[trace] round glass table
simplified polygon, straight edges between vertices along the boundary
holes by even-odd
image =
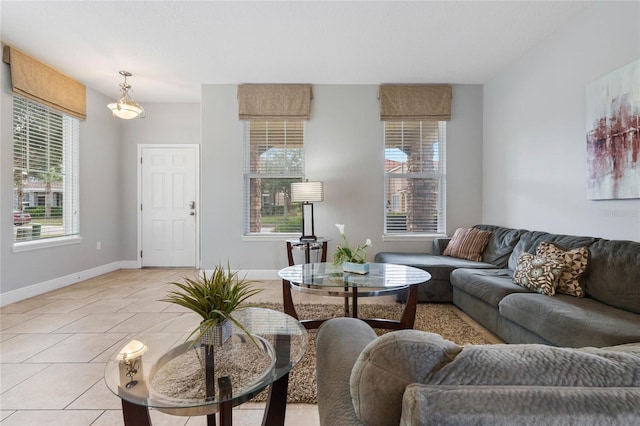
[[[298,319],[291,295],[291,289],[320,295],[344,297],[345,305],[345,316],[351,316],[358,319],[358,297],[369,297],[393,294],[408,289],[408,296],[403,313],[400,320],[372,319],[362,319],[375,328],[396,329],[413,328],[417,303],[417,285],[429,281],[432,276],[427,272],[418,268],[402,265],[382,263],[369,263],[369,273],[363,274],[344,272],[341,265],[334,265],[330,263],[311,263],[290,266],[279,271],[279,276],[283,281],[283,299],[285,312]],[[318,328],[326,319],[316,319],[312,320],[301,320],[302,324],[308,329]]]
[[[220,347],[206,346],[195,340],[192,332],[202,320],[197,314],[189,313],[159,324],[133,337],[111,356],[105,368],[105,381],[109,389],[122,400],[124,425],[151,425],[148,410],[153,408],[168,414],[183,416],[208,415],[208,424],[215,424],[215,413],[219,413],[221,425],[231,425],[231,408],[249,400],[270,385],[270,389],[263,424],[284,424],[289,371],[302,359],[308,347],[308,337],[305,327],[292,316],[274,310],[254,307],[234,311],[234,318],[244,326],[250,334],[246,334],[234,324],[231,336]]]

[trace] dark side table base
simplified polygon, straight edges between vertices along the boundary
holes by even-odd
[[[360,318],[372,327],[376,328],[396,330],[405,329],[412,329],[414,325],[417,307],[418,293],[418,284],[410,285],[408,291],[408,297],[402,314],[400,320],[380,319],[370,319]],[[322,323],[328,319],[314,319],[300,320],[294,306],[291,290],[292,283],[286,280],[282,280],[283,298],[284,312],[300,321],[304,325],[306,329],[318,329]],[[358,301],[357,288],[353,287],[351,295],[345,296],[345,316],[349,316],[349,312],[353,318],[358,318]],[[352,300],[352,309],[349,310],[349,296]]]

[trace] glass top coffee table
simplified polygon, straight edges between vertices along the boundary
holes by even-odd
[[[298,319],[290,289],[327,296],[344,297],[345,305],[345,316],[351,316],[358,319],[358,297],[371,297],[397,293],[408,288],[408,297],[400,320],[374,319],[363,319],[374,328],[399,329],[413,328],[417,304],[417,285],[428,281],[432,278],[429,273],[418,268],[401,265],[382,263],[370,263],[369,273],[361,275],[353,273],[343,272],[341,265],[336,266],[331,263],[310,263],[290,266],[279,271],[279,275],[283,282],[283,299],[285,312]],[[318,328],[326,319],[300,320],[307,329]],[[348,305],[351,298],[351,307]]]
[[[289,372],[303,357],[308,347],[308,335],[303,325],[290,315],[270,309],[258,308],[245,308],[234,313],[234,317],[251,333],[252,339],[233,324],[232,336],[222,345],[213,349],[192,340],[191,332],[202,320],[197,314],[189,313],[159,324],[135,336],[124,344],[111,356],[105,368],[105,381],[109,389],[122,399],[124,423],[129,426],[150,425],[149,408],[177,416],[192,416],[207,415],[208,424],[215,424],[215,413],[220,413],[220,425],[231,425],[231,407],[245,403],[270,385],[268,401],[262,424],[284,425]]]

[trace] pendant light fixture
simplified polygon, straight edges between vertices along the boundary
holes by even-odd
[[[121,93],[122,95],[117,102],[108,104],[108,108],[112,111],[114,117],[117,117],[123,119],[144,118],[146,115],[144,108],[138,103],[133,100],[128,92],[131,90],[131,86],[127,82],[127,77],[133,76],[130,72],[124,71],[119,71],[118,73],[124,77],[124,82],[120,83]]]

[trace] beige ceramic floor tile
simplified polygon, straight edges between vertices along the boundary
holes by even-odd
[[[0,316],[0,331],[4,332],[13,327],[17,325],[23,324],[25,322],[35,318],[39,316],[38,314],[18,313],[2,313]]]
[[[81,395],[66,408],[69,409],[91,409],[118,410],[119,417],[122,417],[121,410],[122,407],[120,398],[108,389],[103,379],[101,380]]]
[[[11,339],[1,344],[0,348],[1,352],[0,357],[0,362],[5,363],[20,363],[32,357],[62,341],[71,336],[68,334],[20,334]]]
[[[57,314],[65,313],[69,313],[73,311],[77,310],[96,300],[94,297],[89,300],[81,299],[50,299],[51,303],[35,308],[28,313],[52,313],[50,314],[59,313]]]
[[[13,313],[15,314],[20,313],[25,313],[46,304],[51,303],[51,300],[36,298],[31,298],[22,301],[10,304],[6,306],[0,308],[0,313],[4,314]]]
[[[33,318],[22,322],[2,331],[12,333],[50,333],[75,321],[86,316],[86,314],[80,313],[72,313],[68,314],[40,314]]]
[[[103,412],[99,410],[22,410],[14,413],[2,421],[2,426],[19,426],[36,425],[59,426],[90,426]]]
[[[48,367],[48,364],[18,364],[1,362],[0,367],[0,393],[4,393],[4,392],[36,374],[37,373]]]
[[[109,330],[111,332],[140,332],[163,322],[174,318],[181,315],[178,313],[173,313],[161,312],[159,313],[137,313],[128,319]]]
[[[12,410],[0,410],[0,422],[1,422],[6,418],[16,412]]]
[[[72,323],[60,328],[55,331],[57,333],[100,333],[105,332],[132,317],[134,313],[111,313],[109,314],[89,314],[82,318]]]
[[[121,310],[125,307],[136,301],[132,299],[105,299],[103,300],[97,300],[82,307],[73,312],[80,313],[113,313],[117,312]]]
[[[63,409],[103,378],[104,370],[104,363],[79,364],[53,364],[2,394],[2,409],[31,410],[44,409],[59,410]]]
[[[124,426],[124,422],[123,420],[121,408],[110,410],[105,410],[95,421],[91,426]]]
[[[77,363],[90,362],[117,342],[126,337],[127,333],[94,333],[90,334],[75,334],[55,345],[43,351],[25,362],[46,363]]]

